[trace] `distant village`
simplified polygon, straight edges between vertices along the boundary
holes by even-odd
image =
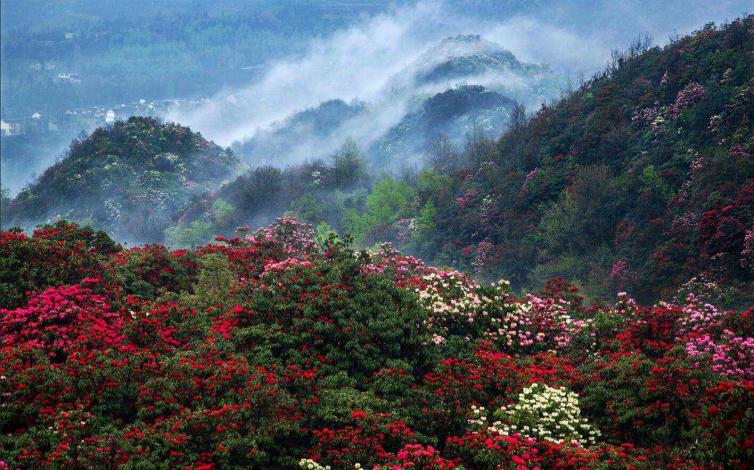
[[[207,102],[209,98],[189,98],[187,99],[139,100],[131,103],[106,106],[95,106],[84,108],[75,108],[69,109],[55,115],[50,115],[39,112],[34,112],[28,116],[0,117],[0,134],[4,137],[40,134],[69,133],[104,126],[135,115],[156,117],[165,115],[169,109],[177,107],[189,110]],[[63,80],[79,80],[72,74],[62,73],[58,75]]]

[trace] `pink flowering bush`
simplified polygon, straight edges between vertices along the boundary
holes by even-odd
[[[711,363],[711,371],[725,375],[738,375],[754,379],[754,338],[738,336],[727,328],[716,342],[710,334],[690,339],[686,344],[686,353],[692,358],[696,359],[695,367],[700,367],[701,360],[705,359]]]
[[[692,106],[700,101],[704,97],[705,91],[704,87],[698,83],[694,82],[691,82],[678,93],[674,102],[669,108],[671,115],[675,117],[683,110]]]

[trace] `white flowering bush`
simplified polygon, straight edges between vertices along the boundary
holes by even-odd
[[[503,435],[518,434],[556,443],[573,442],[583,445],[594,445],[601,432],[588,423],[586,419],[582,417],[577,394],[562,387],[556,388],[540,383],[535,383],[523,390],[519,395],[516,403],[508,407],[504,406],[494,412],[493,417],[497,420],[488,428]],[[481,419],[477,415],[483,415],[484,411],[471,409],[477,422]]]
[[[430,310],[428,326],[437,331],[434,339],[436,343],[442,342],[444,337],[449,334],[466,334],[478,315],[482,300],[477,293],[478,285],[462,274],[454,271],[435,271],[424,275],[421,279],[422,285],[416,289],[421,303]]]
[[[299,467],[304,469],[311,470],[331,470],[331,465],[324,466],[311,459],[304,459],[302,458],[299,462]],[[362,469],[362,464],[357,463],[352,467],[356,470]]]
[[[299,467],[304,469],[311,470],[329,470],[332,468],[329,466],[323,466],[311,459],[301,459],[299,462]]]

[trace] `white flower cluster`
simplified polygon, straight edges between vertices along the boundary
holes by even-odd
[[[458,272],[448,271],[450,272],[432,272],[421,278],[426,287],[417,290],[421,302],[431,310],[430,327],[443,327],[444,321],[455,320],[460,318],[469,323],[474,321],[478,308],[482,302],[475,290],[477,285]]]
[[[498,432],[503,435],[519,434],[559,444],[565,441],[569,441],[583,445],[594,445],[601,434],[599,430],[590,425],[581,415],[577,394],[563,387],[555,388],[539,383],[535,383],[523,390],[518,397],[518,402],[510,407],[502,407],[494,413],[496,420],[488,429]]]
[[[487,428],[487,420],[486,409],[483,407],[478,407],[472,404],[471,408],[472,418],[469,419],[468,422],[474,429]]]
[[[310,459],[304,459],[302,458],[299,462],[299,467],[309,470],[329,470],[332,468],[329,466],[323,466],[319,464],[315,461]]]
[[[302,458],[299,462],[299,467],[309,470],[330,470],[332,466],[326,465],[328,466],[323,466],[311,459],[304,459]],[[359,470],[363,468],[360,463],[355,463],[353,469]]]

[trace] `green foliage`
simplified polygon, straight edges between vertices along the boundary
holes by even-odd
[[[218,198],[213,202],[211,210],[211,216],[214,223],[219,225],[223,225],[227,223],[231,218],[234,212],[235,208],[229,203],[221,198]]]
[[[333,235],[337,236],[337,232],[328,224],[325,222],[320,222],[316,227],[317,241],[320,246],[325,246],[327,242],[331,239]]]
[[[167,244],[172,247],[179,248],[192,248],[209,241],[212,234],[213,227],[210,223],[198,220],[191,223],[187,228],[177,226],[166,228],[164,236]]]
[[[385,177],[377,182],[374,186],[371,193],[367,196],[366,202],[367,216],[371,225],[387,225],[395,221],[405,210],[408,204],[412,201],[414,194],[414,190],[406,184],[389,177]]]
[[[224,305],[228,302],[230,291],[234,284],[234,278],[228,261],[226,257],[219,253],[205,255],[200,258],[196,281],[193,287],[195,301],[206,306]]]

